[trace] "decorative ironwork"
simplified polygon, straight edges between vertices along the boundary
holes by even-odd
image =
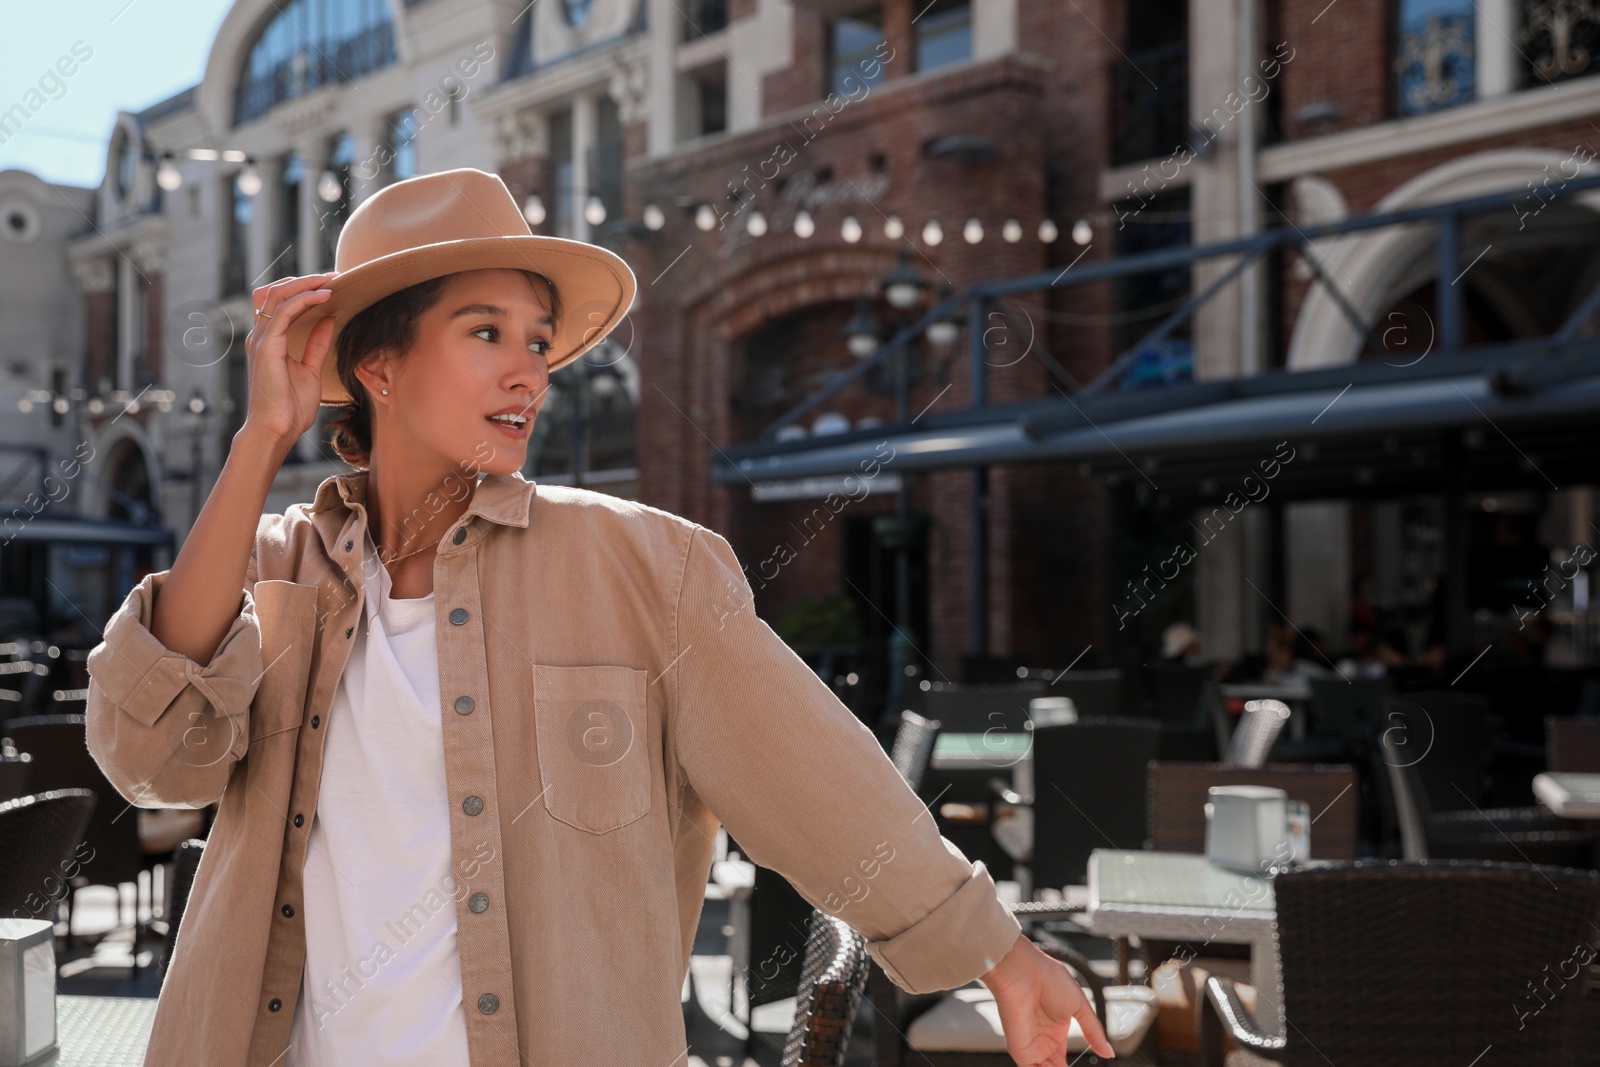
[[[274,106],[327,85],[344,84],[398,61],[393,26],[381,4],[382,19],[346,37],[334,39],[330,36],[319,37],[318,13],[326,5],[314,4],[308,16],[303,4],[292,6],[270,24],[258,40],[238,84],[235,101],[235,124],[242,124],[263,115]],[[310,35],[297,24],[302,20],[312,24]]]
[[[1525,55],[1529,61],[1525,71],[1525,84],[1542,84],[1595,73],[1593,60],[1600,49],[1600,9],[1593,0],[1535,0],[1524,4],[1522,39],[1530,46]]]
[[[1424,5],[1411,0],[1401,4],[1396,53],[1392,66],[1396,76],[1396,107],[1400,115],[1420,114],[1469,102],[1475,99],[1475,15],[1470,0],[1461,0],[1458,10],[1442,11],[1433,5],[1424,13],[1416,10]]]

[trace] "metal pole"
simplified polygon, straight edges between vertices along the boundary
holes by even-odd
[[[970,562],[972,589],[971,639],[974,657],[985,657],[989,651],[989,588],[987,568],[988,546],[988,530],[987,519],[989,507],[988,480],[989,469],[986,464],[973,467],[971,510],[971,558]]]
[[[1439,327],[1443,354],[1454,355],[1460,349],[1462,322],[1462,291],[1456,284],[1459,260],[1460,218],[1458,214],[1450,212],[1442,216],[1440,221],[1438,278],[1436,284],[1436,309],[1440,322]]]
[[[969,312],[969,329],[971,408],[984,408],[987,404],[986,346],[984,320],[988,299],[978,296],[972,302]]]

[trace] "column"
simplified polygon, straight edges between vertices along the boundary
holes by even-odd
[[[590,225],[582,213],[590,193],[591,179],[591,159],[597,140],[597,113],[596,100],[593,93],[582,93],[573,99],[572,144],[573,176],[572,188],[569,192],[575,239],[586,241],[591,240]]]
[[[142,278],[125,250],[115,261],[119,276],[117,291],[118,343],[115,388],[133,389],[135,357],[142,345],[143,329],[142,303],[143,299]]]
[[[301,276],[332,268],[332,264],[324,265],[320,264],[320,214],[323,204],[316,192],[316,187],[326,166],[326,153],[325,138],[309,137],[298,140],[295,147],[305,161],[305,177],[299,187],[299,229],[298,254]]]
[[[648,155],[655,157],[669,153],[677,143],[677,84],[676,63],[677,27],[682,16],[672,0],[648,0],[649,40],[648,81]]]
[[[1518,0],[1478,0],[1475,4],[1475,73],[1478,99],[1489,99],[1516,91],[1520,83],[1519,53],[1514,41],[1518,40],[1519,22]]]

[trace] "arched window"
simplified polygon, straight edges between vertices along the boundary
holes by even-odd
[[[239,79],[235,103],[235,124],[242,124],[263,115],[275,105],[309,93],[325,85],[347,83],[396,61],[393,27],[387,0],[291,0],[265,25],[252,46]]]

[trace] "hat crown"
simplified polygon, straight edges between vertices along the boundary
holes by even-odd
[[[334,269],[341,273],[388,255],[445,242],[474,239],[530,236],[532,232],[502,178],[470,167],[418,176],[383,188],[364,201],[346,221],[337,244]]]

